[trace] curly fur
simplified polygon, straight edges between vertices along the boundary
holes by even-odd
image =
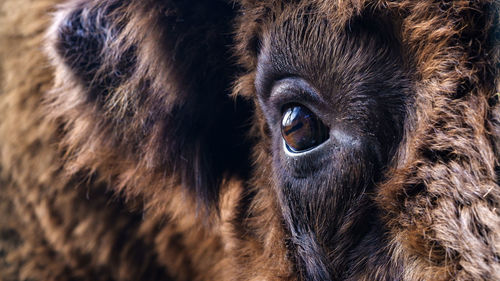
[[[0,3],[0,211],[0,280],[440,280],[500,280],[500,190],[499,185],[500,123],[499,97],[500,40],[499,1],[421,1],[315,0],[311,1],[253,0],[227,1],[85,0],[8,0]],[[378,99],[385,108],[360,113],[358,120],[377,120],[380,149],[382,158],[363,151],[347,160],[354,180],[336,182],[335,188],[313,181],[289,181],[282,166],[265,94],[272,70],[295,72],[312,81],[326,81],[334,75],[332,65],[354,78],[344,89],[386,90]],[[313,207],[315,221],[299,210]],[[357,60],[342,60],[358,47]],[[325,178],[336,173],[343,179],[349,178],[337,170],[326,172]]]

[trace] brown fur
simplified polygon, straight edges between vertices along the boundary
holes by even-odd
[[[345,29],[358,18],[369,15],[390,20],[413,91],[406,114],[402,138],[380,181],[366,198],[375,211],[379,230],[367,254],[356,248],[347,254],[330,257],[332,280],[500,280],[500,190],[498,183],[500,144],[500,112],[495,91],[500,91],[498,39],[497,1],[281,1],[242,0],[234,3],[234,19],[204,18],[205,14],[185,15],[182,1],[126,1],[112,9],[112,1],[74,0],[8,0],[0,3],[0,212],[0,280],[305,280],[280,197],[280,180],[275,168],[272,134],[257,96],[256,79],[259,55],[272,29],[279,31],[284,21],[313,10],[317,25],[327,18],[330,38]],[[88,10],[80,16],[91,21],[94,12],[105,13],[103,46],[98,47],[100,64],[97,68],[67,63],[87,56],[84,50],[69,50],[64,33],[73,34],[67,19],[82,6]],[[233,96],[255,103],[251,130],[247,125],[245,100],[238,100],[236,110],[225,96],[234,77]],[[354,238],[347,229],[338,245]],[[247,147],[252,149],[252,165],[246,162]],[[229,45],[241,69],[229,57]],[[355,224],[360,218],[353,215],[346,224]],[[223,9],[233,8],[233,4],[219,2]],[[231,34],[231,20],[235,22],[234,43]],[[199,16],[205,25],[181,23],[197,23]],[[335,272],[337,268],[349,268],[344,272]],[[239,133],[248,129],[246,138]]]

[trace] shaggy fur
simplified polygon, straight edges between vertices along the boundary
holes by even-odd
[[[428,1],[242,0],[238,1],[78,0],[5,0],[0,5],[0,212],[0,280],[15,280],[500,280],[500,163],[500,112],[498,102],[500,58],[499,3],[495,1]],[[322,149],[296,159],[284,154],[278,126],[283,105],[298,101],[314,109],[331,129],[330,140]],[[277,82],[301,89],[293,98],[275,91]],[[321,103],[304,97],[312,92],[320,96]]]

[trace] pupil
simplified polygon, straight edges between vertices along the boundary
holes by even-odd
[[[289,150],[296,152],[304,151],[312,148],[324,142],[328,137],[328,130],[324,124],[310,110],[303,106],[299,105],[294,105],[287,108],[284,113],[282,118],[281,127],[282,136]]]

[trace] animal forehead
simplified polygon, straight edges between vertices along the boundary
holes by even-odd
[[[390,75],[400,62],[397,40],[392,26],[381,19],[370,17],[362,17],[354,18],[348,25],[341,27],[335,24],[334,20],[325,14],[308,12],[302,9],[300,12],[284,12],[275,18],[262,33],[262,43],[259,55],[258,68],[258,80],[264,76],[300,76],[315,84],[314,86],[319,89],[325,88],[329,89],[333,86],[344,88],[344,92],[362,87],[364,83],[371,83],[384,79],[380,73]]]

